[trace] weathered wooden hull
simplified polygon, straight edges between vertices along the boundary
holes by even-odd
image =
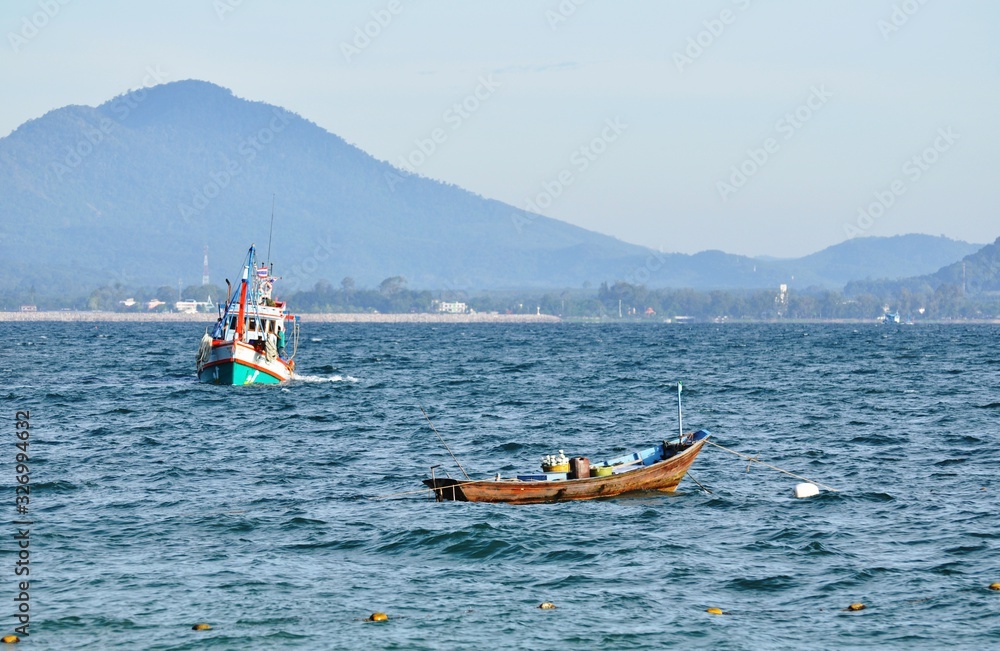
[[[424,480],[424,484],[434,491],[438,501],[498,502],[520,504],[555,502],[573,500],[584,500],[614,496],[635,491],[658,491],[671,492],[675,490],[701,450],[708,437],[705,437],[684,448],[681,452],[667,459],[631,471],[604,477],[595,477],[557,481],[477,480],[464,480],[448,478],[435,478]]]

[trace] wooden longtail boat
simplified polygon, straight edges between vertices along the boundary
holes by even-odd
[[[590,468],[611,467],[611,474],[607,476],[596,476],[572,479],[551,479],[548,474],[528,475],[510,479],[478,480],[433,477],[422,482],[434,491],[437,501],[499,502],[521,504],[593,499],[613,496],[636,491],[656,491],[673,492],[689,469],[710,435],[705,429],[687,435],[682,439],[653,446],[626,456],[608,460]]]

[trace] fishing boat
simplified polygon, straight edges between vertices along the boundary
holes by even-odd
[[[499,502],[517,504],[586,500],[614,496],[637,491],[674,492],[711,435],[706,429],[683,434],[681,403],[682,384],[677,382],[678,437],[635,452],[594,464],[582,456],[568,460],[560,449],[558,458],[549,455],[542,460],[542,473],[525,474],[505,479],[498,475],[490,480],[472,480],[458,463],[466,479],[436,478],[433,466],[431,478],[422,481],[439,501]]]
[[[588,467],[590,476],[577,477],[574,473],[548,472],[518,476],[508,479],[475,480],[433,477],[423,481],[439,501],[497,502],[520,504],[582,500],[615,496],[636,491],[653,491],[674,492],[711,434],[705,430],[698,430],[687,435],[680,440],[668,441]]]
[[[284,382],[290,379],[295,367],[294,357],[297,350],[299,331],[299,317],[289,314],[285,302],[272,299],[273,286],[276,280],[269,265],[257,263],[255,247],[251,244],[243,266],[241,280],[234,292],[230,286],[226,302],[218,305],[219,317],[210,335],[207,330],[202,338],[197,355],[197,374],[201,382],[226,385],[269,384]]]

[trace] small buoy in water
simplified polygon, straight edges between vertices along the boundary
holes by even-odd
[[[988,585],[989,589],[994,590],[1000,590],[1000,582],[995,582]]]
[[[705,609],[707,613],[715,615],[720,615],[724,614],[721,608],[713,607],[712,608]]]
[[[858,602],[849,605],[847,610],[852,611],[858,611],[862,610],[866,608],[865,604]]]
[[[369,621],[377,622],[382,621],[387,621],[388,617],[386,613],[382,612],[375,612],[369,617]]]
[[[0,638],[0,642],[7,644],[12,644],[20,642],[20,638],[15,635],[8,635]]]
[[[542,602],[538,607],[538,608],[543,609],[555,609],[556,607],[555,603],[549,602]]]
[[[192,630],[197,631],[211,630],[211,626],[207,623],[197,623],[192,626]]]
[[[817,485],[810,483],[800,483],[795,486],[794,492],[795,498],[803,498],[815,496],[819,494],[819,489]]]

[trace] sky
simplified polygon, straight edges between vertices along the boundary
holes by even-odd
[[[129,89],[186,79],[209,80],[243,97],[289,108],[381,160],[559,220],[661,251],[688,253],[713,249],[739,254],[797,258],[854,237],[924,233],[984,244],[1000,237],[1000,183],[995,177],[1000,140],[1000,4],[994,0],[389,0],[340,2],[248,0],[5,0],[0,6],[0,89],[0,137],[51,110],[72,104],[97,105]]]

